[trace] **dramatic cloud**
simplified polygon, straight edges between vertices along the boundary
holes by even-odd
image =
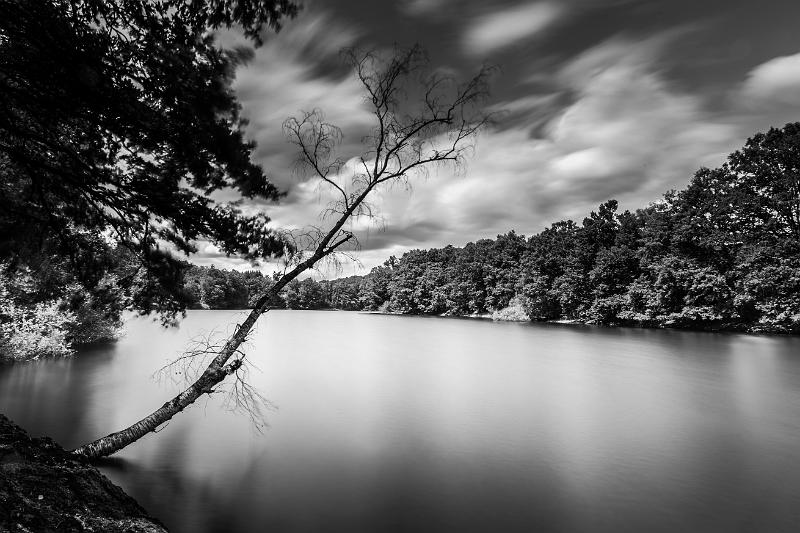
[[[660,41],[632,42],[613,40],[596,47],[574,60],[561,71],[560,78],[577,99],[551,124],[549,140],[559,153],[548,165],[554,179],[566,190],[575,189],[596,201],[612,195],[635,195],[634,200],[645,202],[666,189],[683,185],[698,166],[718,163],[734,142],[736,131],[732,126],[720,122],[705,111],[702,98],[675,90],[657,71],[651,62]]]
[[[530,37],[545,29],[558,19],[564,9],[557,4],[540,2],[531,4],[524,4],[495,13],[487,14],[478,18],[464,35],[463,41],[466,51],[474,55],[484,55],[513,44],[519,41]]]

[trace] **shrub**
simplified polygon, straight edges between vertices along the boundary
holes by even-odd
[[[73,353],[68,337],[69,325],[76,319],[73,313],[61,311],[61,301],[52,301],[31,306],[17,306],[8,296],[8,291],[4,283],[0,287],[0,346],[4,357],[14,360],[26,360],[49,356],[67,356]]]
[[[510,301],[508,306],[500,310],[493,312],[492,319],[496,321],[517,321],[521,322],[530,320],[523,303],[523,299],[519,296],[514,296]]]
[[[104,303],[77,284],[69,284],[61,288],[61,297],[43,296],[40,285],[27,269],[18,270],[9,275],[5,265],[0,264],[0,351],[0,357],[13,360],[30,360],[42,357],[64,357],[74,353],[73,346],[117,339],[122,323],[114,315],[106,312]],[[98,293],[114,287],[114,279],[103,279],[98,285]]]

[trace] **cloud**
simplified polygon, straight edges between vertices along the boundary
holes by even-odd
[[[284,190],[290,189],[298,179],[293,173],[295,154],[284,136],[282,125],[285,119],[304,110],[321,109],[325,114],[326,120],[353,134],[345,138],[345,150],[360,139],[361,134],[370,123],[371,114],[365,104],[361,85],[338,58],[340,49],[354,44],[359,34],[357,29],[345,27],[335,22],[325,12],[308,14],[288,23],[282,31],[268,40],[265,45],[255,50],[255,57],[248,65],[238,71],[234,86],[243,108],[243,114],[250,122],[246,133],[258,143],[254,159],[263,166],[271,181]],[[341,67],[331,69],[331,64]]]
[[[413,16],[426,15],[441,10],[451,4],[453,0],[406,0],[400,4],[402,8],[408,14]]]
[[[593,191],[594,200],[605,196],[637,193],[639,197],[653,194],[685,183],[692,171],[702,164],[713,164],[725,153],[736,135],[735,127],[718,121],[705,110],[702,99],[697,96],[680,92],[669,84],[653,65],[654,49],[662,44],[657,41],[631,42],[612,40],[587,51],[564,67],[559,74],[561,80],[575,95],[575,99],[550,126],[549,141],[557,151],[548,165],[550,173],[564,188],[578,187],[586,193]]]
[[[794,55],[777,57],[758,65],[749,72],[744,82],[732,93],[732,105],[740,114],[740,120],[746,125],[748,134],[775,126],[779,127],[787,122],[800,120],[800,53]]]
[[[463,36],[463,44],[466,51],[473,55],[481,55],[488,54],[534,35],[548,27],[560,17],[564,10],[559,4],[540,2],[529,4],[523,4],[494,13],[479,17]]]
[[[739,122],[743,135],[750,135],[757,131],[763,131],[771,127],[779,127],[787,122],[800,120],[800,53],[794,55],[775,57],[751,69],[744,80],[730,91],[727,103],[732,120]]]

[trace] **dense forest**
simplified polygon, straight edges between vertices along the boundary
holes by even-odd
[[[667,192],[662,199],[634,212],[619,212],[615,199],[602,204],[579,223],[569,220],[555,222],[547,229],[528,238],[513,232],[458,247],[411,251],[398,258],[392,257],[366,275],[319,282],[312,279],[292,282],[284,293],[283,306],[292,309],[316,309],[377,310],[401,314],[486,315],[509,320],[568,320],[593,324],[800,333],[800,122],[751,137],[744,148],[732,154],[721,168],[698,170],[685,190]],[[186,275],[194,306],[208,308],[241,308],[271,281],[256,272],[241,273],[194,267]]]
[[[753,136],[719,168],[698,170],[684,190],[667,192],[662,199],[635,211],[619,212],[616,200],[607,200],[580,222],[564,219],[529,237],[513,232],[457,247],[409,251],[399,258],[391,257],[367,274],[328,281],[294,280],[270,304],[271,308],[369,310],[396,313],[458,316],[479,315],[509,320],[566,320],[592,324],[788,333],[800,333],[800,122]],[[168,293],[122,247],[111,247],[99,237],[83,236],[87,243],[71,252],[103,268],[93,268],[89,277],[68,268],[67,262],[43,257],[34,268],[6,260],[0,278],[0,344],[8,358],[70,353],[76,345],[113,339],[121,326],[122,309],[132,308],[146,314],[153,307],[208,309],[240,309],[250,307],[275,281],[257,271],[237,272],[182,263],[173,273]]]

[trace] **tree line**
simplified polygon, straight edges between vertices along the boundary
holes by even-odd
[[[312,279],[290,282],[277,305],[292,309],[318,309],[371,310],[395,313],[461,316],[491,314],[494,318],[531,321],[566,320],[592,324],[791,333],[800,331],[800,122],[753,136],[719,168],[698,170],[684,190],[667,192],[660,200],[635,211],[619,211],[615,199],[603,203],[579,223],[564,219],[529,237],[513,232],[459,246],[409,251],[399,258],[392,257],[366,275],[319,282]],[[244,288],[257,274],[203,269],[220,280],[219,287],[238,285],[240,303],[245,301]]]

